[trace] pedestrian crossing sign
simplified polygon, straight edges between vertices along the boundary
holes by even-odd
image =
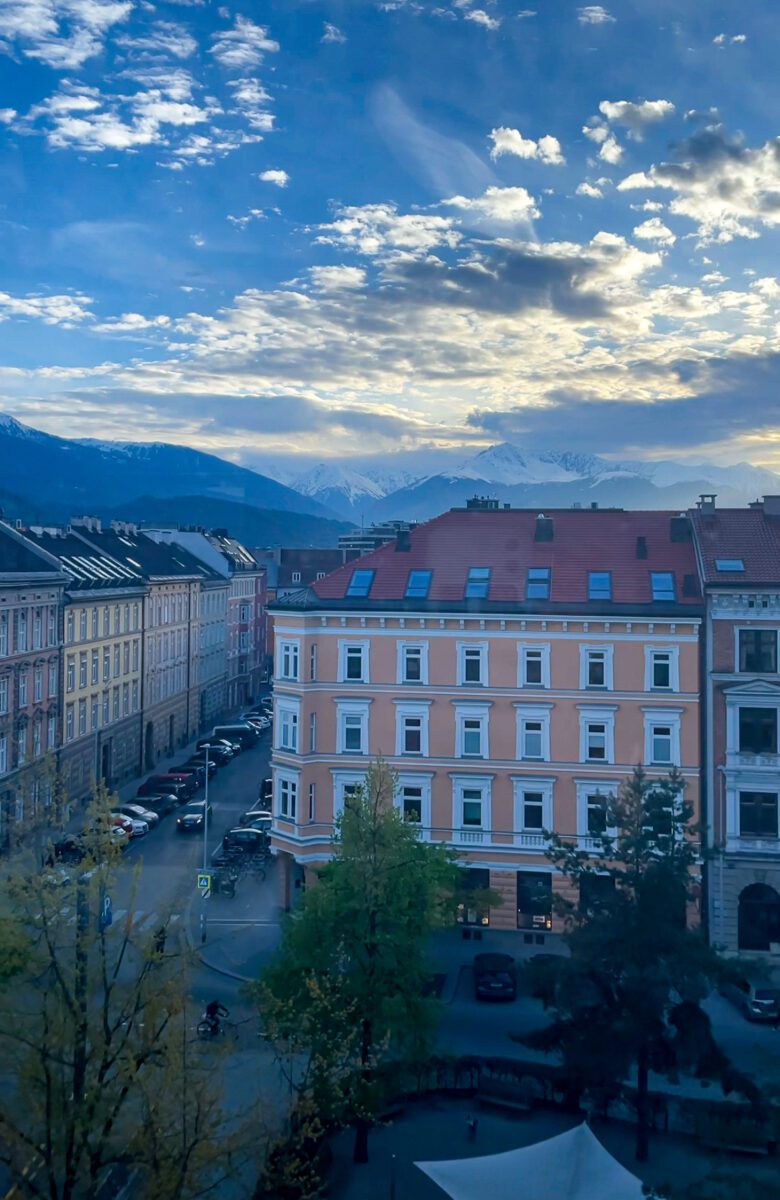
[[[198,889],[204,892],[210,891],[211,887],[212,878],[209,873],[198,873],[197,878],[197,885]]]

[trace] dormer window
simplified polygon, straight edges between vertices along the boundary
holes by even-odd
[[[653,601],[675,601],[676,597],[675,586],[675,580],[673,572],[651,572],[651,579],[652,597]]]
[[[550,598],[551,571],[549,567],[532,567],[528,569],[526,593],[527,600],[539,599],[546,600]]]
[[[469,571],[465,589],[465,599],[483,599],[488,597],[491,573],[491,569],[486,567],[472,567]]]
[[[373,583],[375,572],[373,569],[357,569],[353,573],[346,595],[349,598],[363,598],[368,597]]]
[[[612,596],[611,583],[611,572],[607,571],[592,571],[588,573],[588,600],[611,600]]]

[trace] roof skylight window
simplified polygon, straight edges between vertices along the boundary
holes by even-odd
[[[653,601],[674,601],[676,598],[674,574],[671,572],[651,572],[651,579],[652,597]]]
[[[535,599],[539,599],[546,600],[550,598],[551,570],[549,567],[530,567],[528,570],[526,592],[526,598],[530,600]]]
[[[484,599],[488,597],[491,573],[491,569],[486,567],[474,567],[470,568],[465,588],[465,599]]]
[[[368,597],[373,583],[375,572],[373,569],[358,569],[353,572],[346,594],[347,597],[355,598],[362,597]]]
[[[743,572],[745,568],[743,559],[716,559],[715,562],[716,569],[721,572]]]
[[[409,574],[405,594],[405,598],[427,599],[432,579],[432,570],[412,570]]]

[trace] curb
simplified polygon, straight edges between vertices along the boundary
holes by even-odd
[[[192,911],[196,897],[192,896],[187,905],[185,915],[185,928],[188,945],[193,954],[209,969],[220,975],[245,983],[252,983],[257,982],[254,978],[215,964],[207,958],[202,947],[198,946],[192,932]]]

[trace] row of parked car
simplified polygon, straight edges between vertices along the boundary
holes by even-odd
[[[139,787],[134,800],[118,804],[111,814],[112,828],[111,835],[122,848],[132,839],[146,836],[168,812],[179,809],[176,820],[177,830],[183,833],[202,829],[206,813],[206,800],[194,798],[196,794],[217,771],[231,762],[235,756],[257,744],[263,732],[271,726],[272,701],[268,698],[242,715],[238,721],[213,727],[211,734],[197,741],[195,752],[183,763],[173,764],[165,771],[153,774]],[[60,860],[78,861],[86,855],[81,838],[74,834],[60,839],[54,846],[54,856]],[[208,817],[212,813],[209,802]]]

